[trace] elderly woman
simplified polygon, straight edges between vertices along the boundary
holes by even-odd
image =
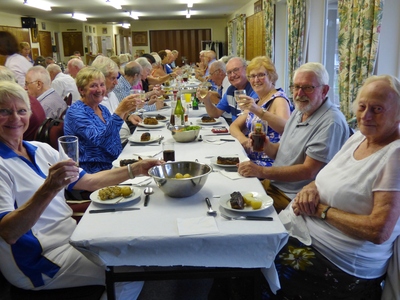
[[[94,67],[86,67],[77,73],[76,82],[77,86],[82,98],[73,104],[68,110],[65,116],[64,131],[66,135],[74,135],[79,137],[79,162],[81,167],[89,173],[93,173],[112,168],[112,162],[118,157],[122,150],[119,132],[125,120],[130,112],[135,111],[137,104],[141,101],[137,95],[130,95],[122,100],[112,114],[106,107],[100,104],[106,94],[106,89],[105,78],[102,72]]]
[[[71,217],[72,211],[64,199],[64,189],[84,189],[93,191],[110,185],[114,185],[140,174],[146,174],[149,168],[160,163],[155,160],[145,160],[129,166],[101,172],[97,174],[88,174],[71,160],[59,161],[59,153],[49,145],[38,142],[28,142],[23,140],[23,134],[28,127],[31,113],[29,100],[26,91],[14,82],[2,81],[0,85],[0,235],[0,269],[10,283],[20,288],[30,290],[42,290],[91,285],[105,285],[104,269],[94,264],[69,244],[69,239],[76,226],[76,222]],[[122,299],[136,299],[143,283],[130,284],[130,294],[120,294]]]
[[[277,295],[286,299],[380,299],[381,291],[381,282],[386,272],[389,260],[393,253],[393,245],[400,232],[400,128],[400,82],[391,75],[369,77],[361,88],[354,104],[354,111],[356,115],[359,131],[353,135],[331,161],[318,174],[315,181],[304,187],[297,195],[292,204],[293,212],[304,220],[313,244],[307,247],[291,237],[288,244],[278,255],[276,261],[280,275],[282,289]],[[298,228],[298,224],[292,224]]]
[[[29,43],[27,42],[22,42],[20,43],[19,44],[19,49],[20,49],[19,53],[23,56],[33,65],[34,62],[30,55],[31,51],[31,48]]]
[[[23,56],[19,52],[19,46],[17,41],[14,35],[7,31],[0,31],[0,55],[3,55],[7,57],[5,62],[5,66],[10,69],[14,73],[18,83],[21,87],[25,87],[25,77],[28,70],[32,67],[32,63],[31,63]]]
[[[241,115],[230,125],[230,130],[232,135],[239,140],[247,152],[251,161],[261,166],[271,166],[274,161],[262,152],[252,152],[248,145],[250,145],[248,135],[251,130],[251,126],[254,119],[260,119],[268,122],[268,130],[267,135],[270,141],[274,143],[279,142],[280,136],[283,132],[285,124],[289,117],[291,112],[291,103],[281,88],[275,88],[275,84],[278,78],[275,67],[270,59],[264,56],[254,57],[247,67],[246,73],[249,81],[253,89],[257,94],[259,98],[255,100],[247,95],[240,104],[240,108],[248,112]]]
[[[164,83],[175,78],[177,75],[176,73],[172,73],[168,74],[164,71],[161,57],[156,53],[154,53],[153,56],[155,58],[155,62],[152,66],[152,70],[150,75],[149,73],[148,78],[149,85],[153,85],[160,84]]]

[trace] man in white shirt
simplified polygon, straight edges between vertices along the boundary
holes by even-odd
[[[72,103],[73,103],[81,98],[79,93],[74,79],[70,76],[62,73],[61,68],[56,64],[49,64],[46,69],[49,72],[52,83],[51,82],[51,87],[64,99],[70,92],[72,96]]]
[[[40,66],[34,66],[28,70],[25,80],[25,88],[30,96],[37,98],[44,110],[47,118],[59,118],[62,114],[67,108],[67,106],[62,97],[56,93],[56,92],[51,86],[51,80],[49,74],[44,67]]]

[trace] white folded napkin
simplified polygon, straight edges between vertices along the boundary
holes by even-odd
[[[157,150],[147,151],[135,153],[133,154],[141,157],[144,157],[157,158],[159,154],[160,156],[162,152],[163,151],[159,149]]]
[[[224,176],[232,180],[241,179],[246,178],[242,176],[237,172],[228,172],[224,170],[220,170],[219,172]]]
[[[180,236],[191,235],[197,235],[202,234],[215,233],[219,232],[218,228],[215,221],[215,218],[210,216],[204,216],[206,217],[189,218],[183,219],[181,218],[177,218],[178,231]]]
[[[216,145],[220,145],[226,143],[226,141],[222,141],[213,139],[204,139],[203,141],[206,143]]]

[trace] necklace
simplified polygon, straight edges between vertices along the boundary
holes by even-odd
[[[259,102],[259,106],[262,106],[269,101],[269,100],[274,93],[276,93],[277,90],[276,89],[272,89],[265,97],[261,98]]]

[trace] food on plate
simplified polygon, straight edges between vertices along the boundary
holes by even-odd
[[[141,136],[140,140],[143,141],[150,141],[151,136],[149,132],[144,132]]]
[[[164,116],[159,114],[155,116],[155,119],[158,120],[163,121],[161,120],[165,120],[168,119]]]
[[[244,201],[243,197],[240,192],[232,192],[234,193],[230,194],[231,198],[230,199],[230,204],[233,209],[240,209],[240,210],[244,209]]]
[[[204,116],[201,118],[201,122],[206,123],[210,123],[215,122],[217,121],[213,118],[208,116]]]
[[[146,117],[143,121],[144,124],[147,125],[157,125],[158,123],[157,119],[155,118],[150,117]]]
[[[181,128],[172,130],[175,132],[191,131],[196,130],[200,130],[201,128],[201,126],[188,126]]]
[[[139,159],[122,159],[120,160],[120,164],[121,168],[123,166],[127,166],[129,164],[135,163],[143,159],[140,157],[137,158]]]
[[[99,190],[98,197],[102,200],[104,201],[105,200],[113,199],[117,197],[126,197],[130,196],[134,193],[130,187],[125,187],[114,186],[110,187],[107,187]]]
[[[243,194],[242,196],[244,200],[245,206],[250,206],[254,209],[260,209],[262,205],[262,201],[261,200],[254,197],[252,193],[245,193],[247,194]]]
[[[218,156],[217,159],[217,164],[224,165],[235,165],[239,163],[240,163],[240,161],[238,157],[224,157]]]
[[[179,173],[178,172],[175,176],[176,179],[190,178],[194,177],[192,176],[191,175],[187,173],[183,175],[184,174]]]
[[[225,128],[213,128],[211,131],[214,133],[228,133],[228,129],[224,127]]]

